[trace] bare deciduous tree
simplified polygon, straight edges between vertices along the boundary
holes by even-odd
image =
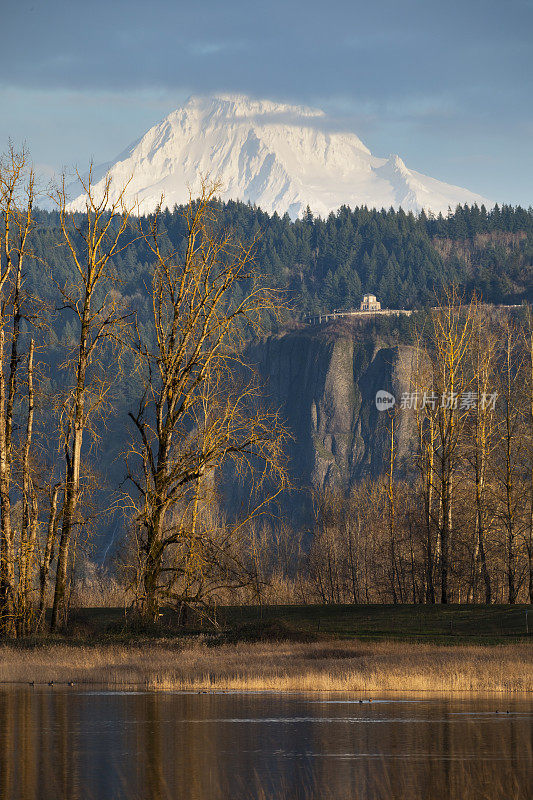
[[[79,216],[69,211],[64,177],[55,197],[59,212],[62,236],[71,258],[74,276],[67,284],[58,286],[63,302],[63,308],[70,311],[78,329],[76,344],[62,365],[72,379],[62,406],[61,415],[63,449],[65,464],[65,486],[51,623],[52,632],[59,627],[64,617],[70,542],[77,524],[81,488],[80,479],[84,434],[93,430],[94,419],[105,413],[110,386],[109,373],[102,361],[104,349],[119,342],[119,330],[127,318],[127,314],[115,291],[116,279],[111,260],[123,248],[123,238],[128,228],[131,210],[126,207],[124,199],[127,184],[119,191],[114,202],[110,201],[111,177],[107,176],[103,189],[97,197],[91,172],[86,180],[77,175],[85,192],[86,204],[85,212]]]
[[[533,309],[528,305],[525,329],[525,340],[526,358],[525,362],[526,376],[525,386],[526,390],[526,412],[528,440],[528,462],[527,466],[528,470],[527,481],[529,498],[524,538],[528,561],[528,586],[529,602],[533,604]]]
[[[470,600],[475,598],[479,573],[484,585],[485,602],[490,603],[492,599],[491,581],[487,563],[487,537],[489,525],[488,500],[489,462],[495,443],[496,412],[490,397],[495,390],[497,345],[497,337],[492,329],[486,312],[478,303],[473,306],[473,330],[470,345],[470,366],[472,373],[471,409],[465,429],[464,448],[473,478],[475,494],[475,538],[473,552],[473,570]]]
[[[138,368],[147,385],[136,413],[129,413],[138,436],[129,453],[129,476],[136,490],[131,499],[140,550],[141,574],[140,605],[146,618],[154,619],[163,599],[185,604],[203,602],[220,582],[238,580],[239,567],[231,545],[244,527],[287,483],[282,449],[286,433],[277,413],[261,409],[257,387],[242,357],[245,332],[258,332],[265,314],[277,313],[279,302],[274,293],[263,286],[253,272],[253,243],[244,246],[231,232],[218,231],[214,198],[218,187],[203,183],[199,200],[189,204],[185,212],[187,235],[183,251],[165,250],[158,232],[158,214],[144,235],[155,260],[152,288],[153,339],[140,334],[136,343]],[[215,525],[206,510],[213,504],[216,484],[223,468],[230,468],[266,492],[247,508],[242,521]]]
[[[13,432],[23,356],[20,345],[21,325],[26,309],[23,291],[25,262],[28,256],[30,234],[33,228],[33,210],[35,181],[26,150],[17,151],[11,145],[7,154],[0,161],[0,538],[0,610],[3,630],[10,635],[16,635],[20,596],[25,597],[27,583],[17,580],[16,569],[15,536],[12,517],[12,490],[16,485]],[[30,389],[29,396],[30,410],[28,416],[27,441],[31,446],[32,394]],[[29,386],[31,387],[33,364],[33,345],[29,362]],[[30,509],[26,507],[27,529],[34,528],[34,521],[30,521]],[[24,472],[27,491],[30,487],[27,468]]]
[[[500,324],[501,360],[499,367],[499,383],[500,405],[498,440],[494,468],[497,516],[502,537],[502,546],[505,576],[507,585],[507,601],[515,604],[518,590],[517,581],[517,550],[525,522],[523,498],[525,485],[526,442],[524,435],[523,402],[524,372],[525,360],[517,328],[512,320],[505,318]]]

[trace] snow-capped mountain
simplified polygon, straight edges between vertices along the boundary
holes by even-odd
[[[106,172],[112,175],[112,191],[116,193],[131,177],[126,196],[127,204],[139,203],[140,212],[151,212],[164,195],[164,206],[184,203],[198,189],[200,175],[221,181],[221,198],[249,201],[268,212],[288,213],[294,219],[309,205],[314,213],[323,216],[343,205],[394,208],[416,211],[423,209],[445,213],[459,203],[492,205],[489,201],[467,190],[438,181],[407,168],[398,155],[392,155],[387,159],[375,157],[354,133],[328,132],[328,121],[324,111],[225,94],[215,97],[191,97],[185,105],[172,113],[127,149],[113,162],[102,166],[95,174],[100,181],[95,188],[99,192]],[[85,206],[84,195],[79,195],[71,204],[71,210],[82,210]]]

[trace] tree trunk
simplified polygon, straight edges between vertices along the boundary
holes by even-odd
[[[31,474],[30,455],[33,432],[34,404],[33,369],[34,343],[32,338],[28,355],[28,404],[26,430],[26,435],[23,452],[22,467],[22,478],[23,494],[22,498],[21,557],[20,591],[21,599],[21,617],[20,621],[22,633],[28,634],[31,623],[32,606],[31,595],[33,581],[34,553],[37,534],[37,513],[35,493]]]
[[[0,608],[2,627],[3,632],[9,636],[16,635],[15,604],[15,565],[13,531],[11,525],[10,474],[10,459],[6,434],[6,407],[5,380],[3,367],[4,335],[3,329],[0,333],[0,528],[1,532],[0,573]]]
[[[50,564],[53,557],[54,546],[57,530],[57,522],[58,518],[57,513],[58,497],[60,486],[56,485],[53,489],[50,500],[50,507],[44,555],[43,561],[40,567],[40,572],[39,576],[40,580],[39,606],[37,628],[41,629],[44,625],[46,592],[49,573]]]
[[[88,364],[87,343],[90,309],[90,297],[86,296],[83,312],[78,362],[72,438],[72,443],[69,436],[65,436],[65,445],[66,477],[62,527],[58,553],[54,598],[51,621],[51,632],[56,631],[60,625],[65,623],[67,610],[65,606],[70,542],[75,524],[80,490],[80,475],[82,443],[85,421],[84,416],[85,384],[86,372]]]
[[[426,484],[426,507],[425,511],[426,525],[426,577],[427,585],[426,596],[429,603],[435,604],[436,600],[434,582],[434,572],[433,535],[433,526],[432,522],[433,512],[433,485],[434,463],[434,426],[433,419],[430,417],[430,441],[428,446]]]

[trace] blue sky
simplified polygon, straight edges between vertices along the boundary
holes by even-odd
[[[466,187],[496,201],[533,206],[533,0],[409,0],[325,1],[229,0],[186,2],[179,0],[114,0],[85,2],[53,0],[0,0],[1,43],[0,50],[0,147],[3,151],[10,137],[17,145],[26,140],[38,168],[45,174],[77,165],[83,170],[91,158],[99,163],[112,158],[193,93],[237,92],[325,108],[337,128],[354,130],[377,156],[399,153],[409,167],[446,181]]]

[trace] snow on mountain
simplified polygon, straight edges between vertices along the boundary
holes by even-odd
[[[465,189],[443,183],[407,168],[399,156],[393,154],[387,159],[375,157],[354,133],[328,132],[328,122],[324,111],[234,95],[212,97],[193,97],[123,152],[114,162],[102,166],[94,175],[101,181],[96,186],[97,195],[108,169],[112,178],[112,200],[119,188],[131,178],[126,195],[127,204],[139,203],[140,212],[152,212],[164,195],[164,205],[170,207],[187,201],[198,189],[200,175],[221,181],[221,198],[249,201],[268,212],[288,213],[294,219],[309,205],[314,213],[324,216],[343,205],[379,208],[399,207],[416,212],[422,209],[445,213],[459,203],[492,205],[489,201]],[[69,205],[72,210],[84,210],[85,200],[82,194]]]

